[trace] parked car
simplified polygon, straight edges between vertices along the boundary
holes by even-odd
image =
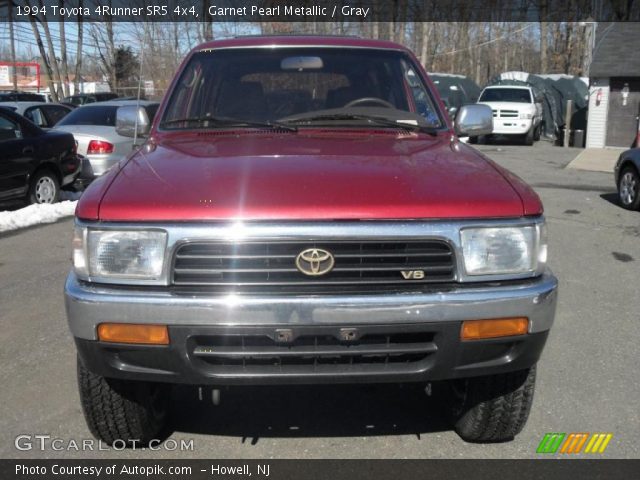
[[[625,151],[620,155],[614,169],[614,177],[618,192],[620,202],[623,207],[630,210],[640,210],[640,148],[634,148]]]
[[[536,93],[531,87],[503,85],[486,86],[478,98],[478,103],[490,106],[493,112],[493,135],[507,136],[521,138],[526,145],[531,145],[540,139],[542,126],[542,100],[536,97]],[[475,144],[476,138],[471,138],[470,142]]]
[[[0,92],[0,102],[14,102],[18,101],[39,102],[46,102],[46,98],[44,95],[35,93],[18,91],[6,91],[4,92]]]
[[[395,43],[347,37],[241,37],[206,43],[192,50],[180,68],[151,126],[144,111],[131,104],[116,111],[116,128],[123,134],[148,136],[148,141],[88,188],[78,203],[73,243],[74,266],[65,283],[67,316],[78,354],[78,379],[81,402],[90,431],[102,441],[143,445],[167,430],[171,383],[197,386],[200,398],[218,402],[222,385],[247,385],[412,382],[441,385],[457,431],[465,440],[491,442],[512,439],[524,426],[532,404],[537,364],[555,316],[557,280],[548,269],[546,230],[540,198],[523,181],[457,138],[491,133],[493,116],[488,105],[462,105],[452,125],[421,63],[407,48]]]
[[[120,135],[116,130],[116,115],[119,108],[128,105],[136,105],[137,101],[129,101],[113,100],[82,106],[74,110],[56,125],[56,129],[72,133],[78,143],[78,153],[88,158],[92,172],[90,173],[83,172],[83,176],[98,176],[104,173],[121,159],[132,151],[133,145],[133,138]],[[159,105],[157,102],[141,101],[140,104],[144,109],[149,118],[153,119]]]
[[[38,102],[28,102],[21,101],[17,102],[0,102],[0,107],[9,109],[23,116],[41,128],[51,128],[55,125],[70,112],[72,111],[72,108],[61,104]]]
[[[87,104],[112,100],[117,99],[118,95],[114,93],[108,92],[97,92],[99,93],[85,94],[79,94],[66,97],[62,99],[62,103],[69,103],[78,106]]]
[[[0,200],[4,201],[24,198],[31,203],[54,203],[59,200],[61,187],[72,184],[80,173],[81,163],[76,153],[75,140],[71,134],[52,130],[43,130],[22,116],[5,108],[0,108]]]

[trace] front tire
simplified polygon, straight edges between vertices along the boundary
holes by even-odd
[[[532,146],[534,142],[534,127],[531,127],[529,131],[524,135],[524,144],[527,146]]]
[[[511,440],[522,430],[528,418],[533,400],[535,385],[536,368],[534,366],[525,370],[490,376],[478,377],[452,381],[450,385],[452,398],[452,411],[455,430],[462,439],[471,442],[499,442]]]
[[[541,138],[542,123],[539,123],[535,130],[534,137],[534,141],[539,141]]]
[[[60,198],[60,184],[55,174],[47,170],[41,170],[35,174],[30,183],[28,199],[30,204],[41,204],[45,203],[50,204],[58,202]]]
[[[640,176],[637,170],[632,166],[627,166],[621,171],[618,182],[618,193],[620,202],[623,208],[630,210],[636,210],[640,209]]]
[[[148,445],[150,441],[155,439],[162,440],[165,436],[168,415],[170,390],[168,386],[161,384],[110,379],[95,374],[86,369],[79,357],[77,363],[78,384],[82,407],[87,424],[92,434],[98,439],[109,445],[113,445],[117,440],[127,446],[143,447]]]

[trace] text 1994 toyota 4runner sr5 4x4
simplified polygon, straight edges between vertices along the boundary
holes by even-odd
[[[149,442],[166,426],[170,384],[183,383],[217,391],[223,385],[379,382],[434,382],[445,387],[456,431],[467,441],[509,440],[523,428],[532,403],[536,366],[555,315],[557,281],[546,268],[547,244],[542,205],[531,187],[472,148],[459,142],[456,135],[482,135],[492,132],[492,109],[483,105],[464,106],[458,113],[454,130],[426,73],[410,51],[394,43],[335,37],[247,37],[208,43],[194,49],[181,66],[152,125],[135,105],[118,110],[117,126],[123,134],[149,135],[145,144],[92,184],[79,201],[73,243],[73,268],[64,287],[69,324],[77,345],[79,390],[85,415],[92,433],[104,441]]]

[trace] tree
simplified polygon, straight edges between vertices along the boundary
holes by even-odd
[[[130,46],[124,46],[122,45],[116,48],[114,57],[115,59],[115,67],[114,72],[117,85],[121,88],[137,86],[139,78],[140,63],[138,59],[138,56],[133,53]]]

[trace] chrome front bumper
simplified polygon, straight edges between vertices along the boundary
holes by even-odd
[[[69,274],[65,286],[65,298],[68,320],[71,332],[77,339],[96,340],[97,325],[104,322],[163,324],[171,326],[233,327],[248,326],[296,326],[426,324],[478,319],[526,316],[530,321],[530,333],[546,332],[551,328],[555,314],[557,298],[557,280],[548,270],[543,276],[517,282],[497,284],[462,284],[458,287],[439,291],[435,286],[425,292],[358,294],[319,294],[261,295],[257,294],[202,296],[184,295],[142,287],[121,288],[113,286],[91,284],[79,281],[73,272]]]

